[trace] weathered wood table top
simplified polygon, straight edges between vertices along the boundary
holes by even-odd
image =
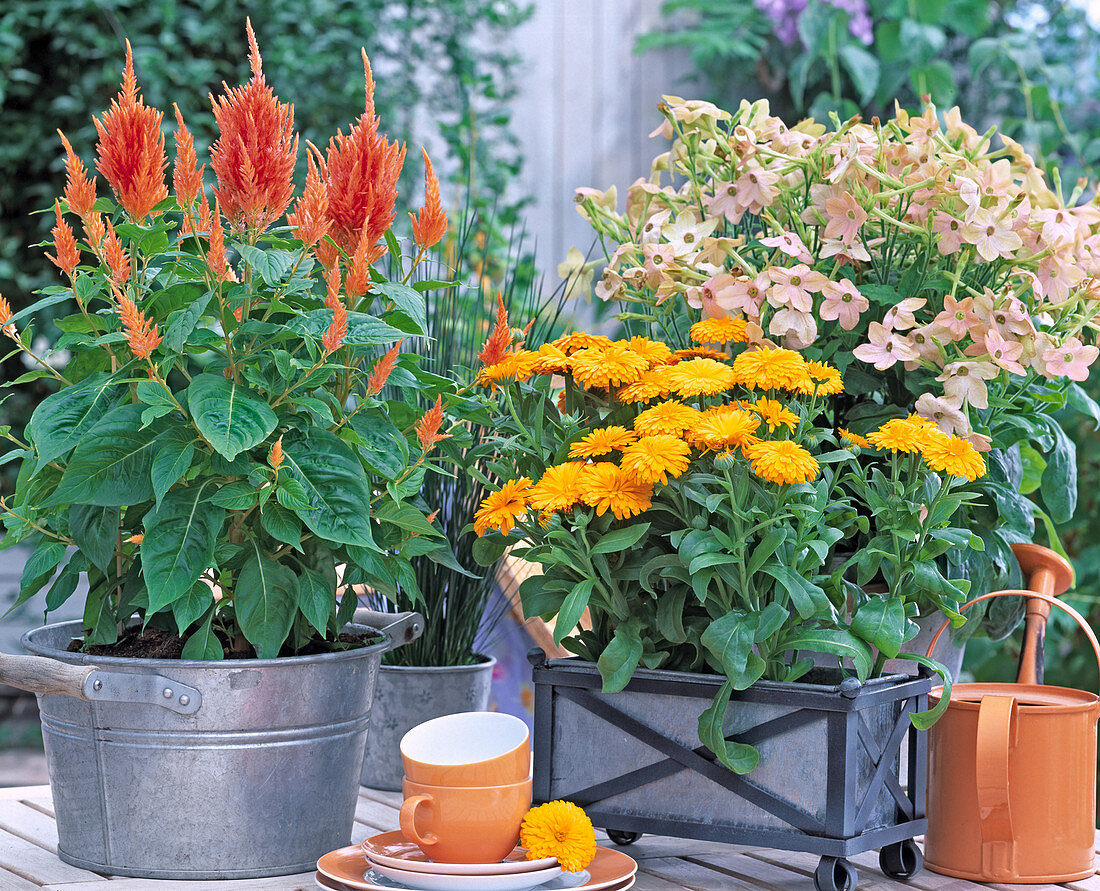
[[[0,789],[0,891],[51,889],[62,891],[154,891],[161,889],[184,889],[198,891],[314,891],[313,873],[245,881],[189,882],[107,877],[68,865],[56,857],[57,835],[49,786],[34,786]],[[645,836],[625,850],[641,863],[635,891],[740,891],[744,889],[767,889],[771,891],[812,891],[817,856],[751,847],[660,837]],[[860,873],[859,891],[909,888],[924,891],[965,891],[969,889],[1044,889],[1067,888],[1076,891],[1100,891],[1100,876],[1062,885],[982,885],[937,875],[925,870],[906,883],[886,878],[878,869],[876,851],[852,858]],[[361,789],[352,838],[355,843],[377,832],[396,828],[401,795]]]

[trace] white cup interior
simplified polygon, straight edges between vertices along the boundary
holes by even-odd
[[[399,743],[402,755],[420,763],[439,765],[459,765],[483,762],[508,753],[525,743],[529,735],[527,724],[518,717],[498,712],[468,712],[449,715],[427,721],[408,731]]]

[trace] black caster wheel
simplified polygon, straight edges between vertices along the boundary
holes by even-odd
[[[619,846],[629,845],[640,839],[643,833],[608,829],[606,831],[608,836],[612,842]]]
[[[879,855],[880,868],[884,874],[892,878],[901,879],[907,879],[917,874],[923,866],[923,854],[913,839],[907,839],[881,848]]]
[[[858,874],[855,868],[845,859],[828,856],[822,856],[814,875],[815,888],[819,891],[852,891],[856,888],[858,881]]]

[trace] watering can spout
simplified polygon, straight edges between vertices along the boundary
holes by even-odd
[[[1028,590],[1047,597],[1058,597],[1074,586],[1074,570],[1066,559],[1051,549],[1033,543],[1018,543],[1011,546],[1019,565]],[[1051,608],[1050,604],[1039,597],[1027,599],[1024,630],[1018,669],[1017,684],[1044,684],[1044,657],[1046,624]]]

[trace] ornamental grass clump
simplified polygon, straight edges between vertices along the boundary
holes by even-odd
[[[20,603],[48,585],[47,612],[71,596],[81,575],[88,578],[84,646],[113,644],[131,621],[182,637],[183,658],[268,657],[333,646],[357,605],[353,592],[338,598],[338,585],[366,584],[385,594],[417,592],[411,557],[428,554],[453,561],[445,539],[418,495],[435,444],[447,435],[441,398],[450,387],[445,379],[422,373],[401,340],[424,335],[425,295],[435,284],[408,285],[413,268],[443,235],[447,223],[429,163],[425,205],[414,218],[414,259],[409,264],[390,228],[395,215],[397,179],[406,150],[381,134],[365,55],[366,109],[346,134],[338,133],[324,151],[308,146],[306,187],[296,198],[292,176],[300,157],[292,106],[277,98],[266,81],[259,50],[249,25],[251,79],[211,100],[220,133],[210,151],[211,180],[178,109],[170,180],[160,111],[144,104],[128,48],[121,93],[96,123],[99,138],[94,176],[65,139],[67,178],[63,199],[56,202],[52,260],[67,281],[18,314],[0,300],[3,333],[41,367],[29,376],[53,376],[59,388],[33,412],[23,441],[8,455],[21,462],[15,496],[1,501],[6,547],[21,543],[33,548],[22,578]],[[57,323],[72,361],[60,371],[31,350],[33,313],[61,301],[74,301],[77,311]],[[372,264],[388,252],[397,276],[389,281]],[[436,405],[419,418],[418,397]]]
[[[1036,520],[1064,522],[1072,516],[1077,499],[1074,447],[1054,416],[1066,407],[1100,418],[1100,408],[1080,387],[1100,352],[1095,343],[1100,309],[1100,209],[1082,181],[1067,196],[1056,174],[1051,183],[1019,144],[993,130],[978,134],[953,108],[944,115],[929,104],[919,116],[899,109],[890,120],[786,123],[770,114],[767,102],[743,103],[733,113],[704,102],[666,96],[659,108],[665,119],[654,135],[671,143],[654,160],[648,177],[628,187],[622,208],[615,190],[578,189],[578,210],[596,231],[606,252],[595,295],[621,305],[626,323],[682,347],[689,327],[717,345],[741,330],[753,345],[769,341],[831,365],[843,381],[845,395],[830,404],[832,424],[865,436],[886,421],[915,413],[989,455],[989,473],[975,486],[961,523],[983,539],[984,549],[951,549],[936,562],[936,588],[966,577],[980,590],[1022,586],[1010,543],[1034,537]],[[1013,626],[1011,616],[994,630],[1001,635]]]
[[[501,305],[496,325],[483,351],[479,378],[497,435],[489,445],[488,467],[503,483],[483,501],[473,524],[489,557],[514,544],[513,554],[543,567],[520,588],[525,612],[555,621],[554,640],[599,667],[605,692],[621,690],[638,667],[720,673],[726,680],[713,705],[700,717],[699,736],[730,768],[744,773],[757,764],[755,748],[727,741],[720,728],[730,695],[762,678],[784,682],[805,678],[814,665],[813,652],[848,659],[861,679],[878,674],[917,632],[915,592],[929,587],[935,559],[952,545],[981,545],[951,522],[971,496],[966,488],[985,472],[984,460],[969,442],[915,415],[886,422],[868,436],[833,430],[828,422],[831,403],[845,391],[837,368],[777,345],[748,345],[744,327],[724,316],[692,329],[696,345],[680,348],[644,337],[616,340],[589,334],[571,334],[533,349],[522,346]],[[867,536],[888,591],[870,594],[849,578],[839,545],[854,535]],[[927,591],[956,619],[951,589]],[[907,655],[943,671],[920,654]],[[931,713],[915,717],[922,724],[937,717]],[[577,630],[586,609],[591,623]]]

